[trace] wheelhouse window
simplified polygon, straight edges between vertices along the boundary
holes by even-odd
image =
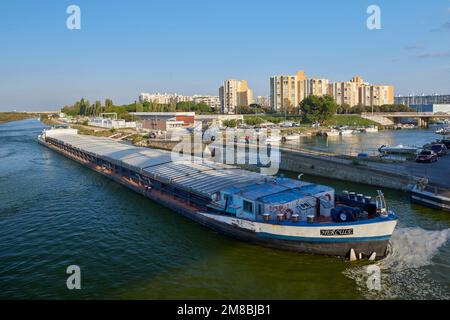
[[[256,207],[257,209],[257,213],[258,215],[262,215],[264,212],[264,206],[260,203],[258,203]]]
[[[244,211],[251,213],[253,213],[253,203],[245,200],[243,200],[243,207]]]

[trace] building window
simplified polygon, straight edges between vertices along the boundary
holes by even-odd
[[[253,203],[245,200],[243,200],[243,205],[244,211],[251,213],[253,213]]]

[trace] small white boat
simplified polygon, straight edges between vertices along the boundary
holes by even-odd
[[[437,134],[446,135],[450,135],[450,127],[443,127],[438,129],[434,132]]]
[[[267,142],[277,142],[281,141],[282,137],[281,139],[281,136],[269,136],[264,140]]]
[[[402,129],[417,129],[418,127],[417,125],[410,123],[406,124],[402,124]]]
[[[286,141],[290,141],[299,140],[301,136],[300,134],[292,134],[284,136],[283,136],[282,140]]]
[[[406,146],[399,144],[401,145],[393,146],[382,146],[378,149],[380,153],[389,154],[414,154],[416,153],[421,149],[416,147],[410,146]]]
[[[332,130],[324,132],[324,133],[327,137],[334,136],[339,136],[340,134],[341,133],[337,130],[333,129]]]
[[[351,129],[343,129],[339,131],[340,135],[348,135],[353,134],[353,130]]]
[[[369,126],[371,127],[367,127],[363,130],[367,133],[374,133],[378,132],[378,127],[376,126]]]

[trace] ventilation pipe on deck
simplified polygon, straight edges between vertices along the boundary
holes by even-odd
[[[321,202],[320,197],[317,197],[316,200],[316,213],[317,217],[320,217],[321,213]]]
[[[277,215],[277,219],[280,223],[281,222],[284,220],[284,214],[282,213],[278,213]]]

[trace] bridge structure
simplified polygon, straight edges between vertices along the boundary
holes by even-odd
[[[430,112],[384,112],[382,113],[362,113],[361,115],[362,117],[379,123],[386,126],[395,124],[400,122],[401,119],[416,119],[419,127],[428,127],[429,125],[430,119],[446,119],[450,120],[450,113],[444,113],[440,112],[436,113]]]

